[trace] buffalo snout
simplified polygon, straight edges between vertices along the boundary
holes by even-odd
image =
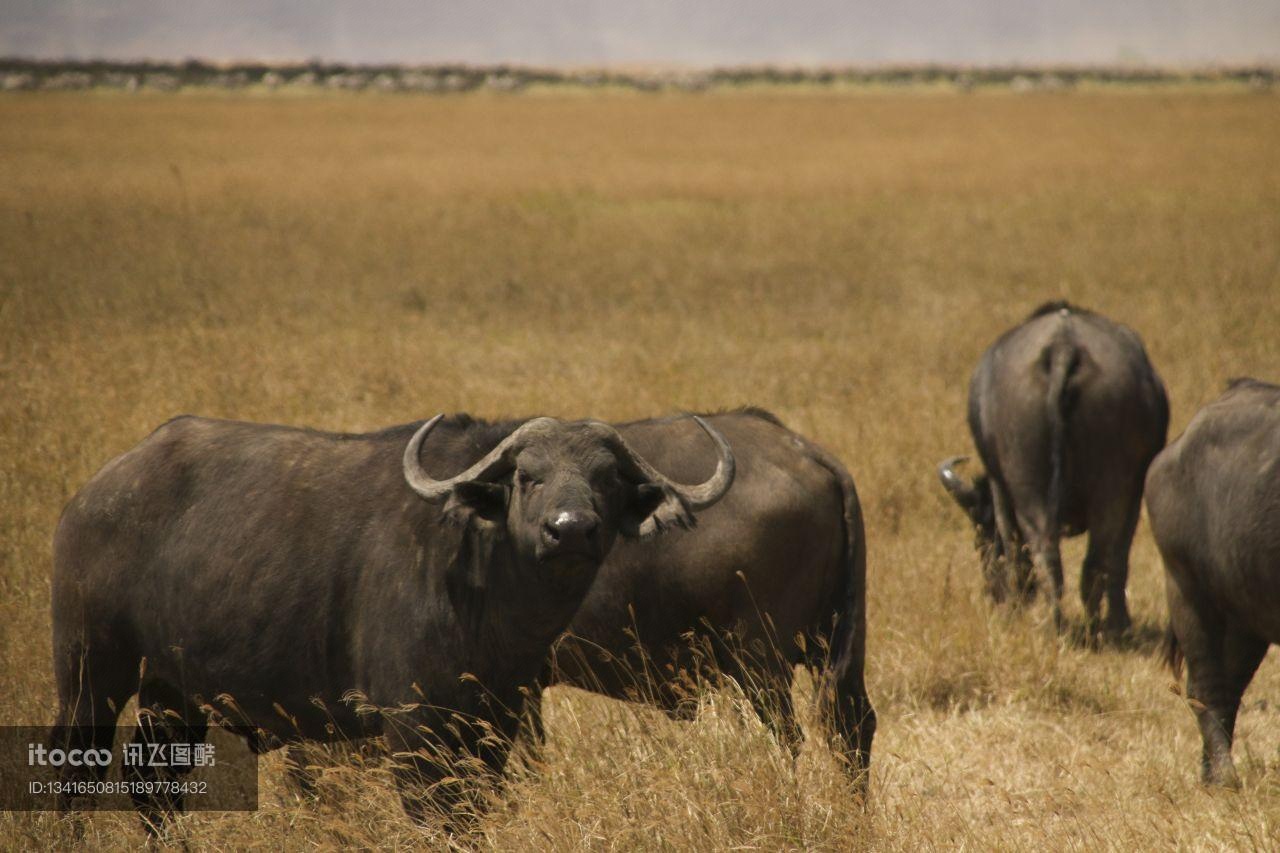
[[[577,510],[562,510],[548,515],[543,519],[540,541],[540,557],[547,558],[568,554],[599,555],[599,543],[600,517],[593,512]]]

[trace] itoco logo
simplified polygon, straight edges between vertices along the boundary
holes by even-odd
[[[49,766],[60,767],[65,765],[95,767],[106,767],[112,762],[112,752],[108,749],[73,749],[69,750],[55,749],[49,750],[42,744],[32,744],[28,743],[28,766]]]

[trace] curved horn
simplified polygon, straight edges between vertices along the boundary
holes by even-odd
[[[420,496],[431,501],[444,496],[460,483],[488,479],[511,465],[514,456],[532,436],[545,431],[556,422],[550,418],[537,418],[527,421],[511,433],[480,460],[461,473],[444,480],[436,480],[423,469],[420,459],[421,448],[426,438],[444,415],[440,414],[423,424],[410,440],[405,449],[403,460],[403,469],[406,482]]]
[[[677,495],[694,511],[709,507],[721,499],[733,483],[736,470],[735,457],[726,439],[700,417],[696,416],[692,418],[715,443],[718,455],[717,467],[711,478],[701,484],[689,485],[673,482],[658,471],[630,447],[614,428],[606,424],[598,424],[610,431],[609,437],[619,455],[619,460],[632,476],[660,485]]]
[[[975,486],[955,471],[954,467],[967,461],[969,457],[965,456],[955,456],[945,460],[938,466],[938,475],[943,486],[960,505],[966,509],[976,505],[978,501],[978,496]]]

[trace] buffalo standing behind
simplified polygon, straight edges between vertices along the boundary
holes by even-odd
[[[865,786],[876,719],[864,682],[866,642],[866,544],[861,510],[852,478],[837,460],[763,410],[749,409],[703,416],[733,444],[737,464],[735,486],[721,503],[700,515],[698,529],[644,542],[622,542],[611,552],[556,651],[543,683],[570,685],[616,698],[648,702],[684,718],[697,702],[688,687],[701,675],[735,680],[762,719],[794,753],[801,743],[791,695],[794,666],[805,665],[816,677],[822,717],[835,732],[837,749],[860,786]],[[686,416],[616,425],[628,443],[665,470],[683,479],[699,480],[709,473],[709,461],[694,451],[695,421]]]
[[[1063,536],[1090,533],[1079,587],[1089,636],[1098,628],[1104,594],[1107,600],[1106,632],[1119,635],[1131,625],[1126,598],[1129,550],[1140,513],[1144,478],[1148,465],[1165,443],[1169,414],[1165,389],[1135,331],[1092,312],[1058,301],[1041,306],[1020,325],[1002,335],[982,356],[970,383],[968,422],[985,473],[968,482],[955,469],[961,458],[947,460],[938,469],[942,483],[974,524],[988,592],[996,600],[1029,596],[1038,586],[1047,597],[1053,622],[1061,630],[1063,571],[1059,545]]]

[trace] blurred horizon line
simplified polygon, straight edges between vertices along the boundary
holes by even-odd
[[[567,74],[598,72],[610,73],[723,72],[731,73],[766,72],[848,73],[921,70],[960,72],[971,71],[1012,71],[1147,72],[1177,74],[1239,70],[1280,70],[1280,59],[1262,58],[1254,60],[1170,61],[1119,60],[1109,61],[1010,61],[974,62],[941,60],[844,62],[767,61],[702,63],[669,61],[553,62],[437,60],[425,61],[353,61],[316,56],[304,58],[216,58],[192,55],[179,57],[36,56],[12,53],[0,55],[0,65],[60,66],[85,65],[116,67],[147,66],[172,68],[197,67],[226,70],[249,67],[280,69],[315,68],[504,70]]]

